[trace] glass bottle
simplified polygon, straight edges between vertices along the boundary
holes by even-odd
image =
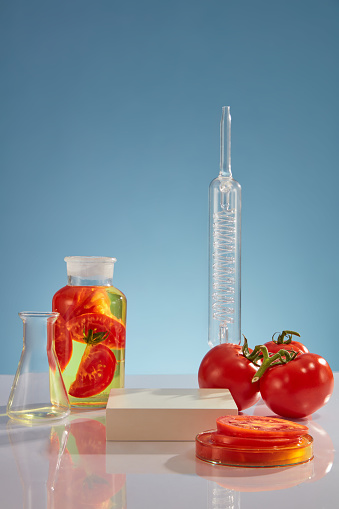
[[[124,294],[113,286],[113,274],[115,258],[105,257],[91,257],[74,256],[66,257],[68,284],[55,293],[52,302],[52,309],[60,314],[55,326],[55,347],[69,399],[72,406],[83,407],[105,407],[111,387],[117,388],[124,387],[126,330],[126,298]]]
[[[56,312],[22,312],[18,314],[23,321],[23,348],[22,353],[12,387],[7,406],[7,415],[13,419],[32,424],[66,417],[70,412],[69,402],[54,348],[53,327],[58,316]]]

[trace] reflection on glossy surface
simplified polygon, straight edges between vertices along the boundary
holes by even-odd
[[[79,419],[72,421],[66,443],[60,458],[57,453],[60,448],[60,438],[58,430],[54,430],[51,436],[51,445],[52,453],[50,459],[50,466],[51,478],[49,484],[49,502],[48,509],[80,509],[84,508],[101,509],[122,509],[126,507],[126,498],[125,485],[126,479],[124,474],[106,474],[105,456],[106,442],[104,424],[97,419]]]
[[[23,489],[24,509],[122,509],[126,508],[126,474],[106,474],[105,454],[106,450],[105,425],[100,420],[79,418],[66,425],[51,426],[20,427],[10,421],[7,426],[8,436],[16,462],[18,472]]]
[[[17,468],[23,489],[23,507],[26,509],[45,509],[49,506],[47,502],[47,486],[50,478],[54,478],[57,472],[58,461],[55,462],[53,473],[50,469],[50,439],[53,428],[46,426],[20,427],[9,420],[7,427],[8,436],[16,463]],[[61,444],[64,444],[67,436],[67,425],[59,426],[59,431],[61,438]],[[59,446],[53,453],[58,460],[60,452]]]
[[[212,480],[222,487],[242,492],[254,492],[279,490],[293,487],[306,481],[312,477],[313,473],[313,462],[309,462],[291,467],[265,468],[255,469],[257,468],[247,468],[227,467],[216,465],[212,465],[197,459],[196,466],[196,474],[208,480]]]
[[[314,442],[313,441],[314,463],[314,471],[311,480],[313,482],[321,478],[330,472],[334,461],[334,448],[333,443],[329,435],[325,430],[315,419],[317,414],[316,414],[307,418],[299,419],[290,419],[296,422],[307,425],[309,429],[309,434],[313,436]],[[275,416],[276,414],[269,410],[262,400],[254,407],[253,415],[266,415]]]
[[[195,475],[195,457],[194,442],[114,442],[108,441],[106,445],[106,467],[108,472],[113,473],[140,474],[168,474],[173,473]]]
[[[333,443],[330,437],[326,431],[319,424],[314,421],[310,420],[307,424],[310,432],[314,438],[314,471],[310,481],[313,482],[320,479],[326,475],[331,471],[333,465],[334,459],[334,448]]]
[[[208,501],[207,509],[240,509],[240,493],[237,491],[231,489],[225,488],[212,481],[208,481],[208,493],[207,497]]]
[[[0,505],[1,509],[101,509],[126,508],[126,496],[128,496],[128,509],[187,509],[248,509],[272,507],[279,509],[299,507],[310,509],[333,509],[337,503],[339,465],[335,460],[334,450],[339,447],[338,437],[339,401],[335,394],[328,405],[310,418],[300,421],[308,425],[310,434],[314,437],[314,461],[286,468],[272,468],[250,469],[209,465],[196,459],[194,442],[120,443],[104,442],[105,414],[104,410],[75,411],[63,422],[32,427],[28,427],[10,420],[4,415],[0,421]],[[261,415],[272,415],[266,406],[260,404],[250,410]],[[3,393],[2,405],[6,403],[11,386],[1,383],[0,389]],[[141,377],[138,383],[132,383],[136,387],[158,386]],[[183,385],[181,377],[171,377],[171,384]]]

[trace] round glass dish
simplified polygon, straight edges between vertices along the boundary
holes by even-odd
[[[309,461],[313,458],[313,438],[309,435],[303,435],[298,442],[290,445],[266,447],[259,448],[218,445],[211,441],[211,436],[214,430],[204,432],[197,435],[196,440],[196,454],[197,458],[212,464],[218,465],[242,467],[281,467],[299,464]]]

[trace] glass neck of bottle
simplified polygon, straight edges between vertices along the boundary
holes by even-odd
[[[73,286],[113,286],[113,277],[92,278],[88,278],[80,276],[74,275],[68,275],[68,285]]]

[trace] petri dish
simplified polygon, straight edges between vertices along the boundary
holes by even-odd
[[[299,441],[293,444],[258,448],[254,447],[243,447],[227,445],[219,445],[212,441],[211,437],[215,430],[199,433],[196,438],[196,457],[201,460],[215,465],[219,465],[241,467],[282,467],[300,464],[309,461],[313,458],[313,438],[308,434],[301,436]]]

